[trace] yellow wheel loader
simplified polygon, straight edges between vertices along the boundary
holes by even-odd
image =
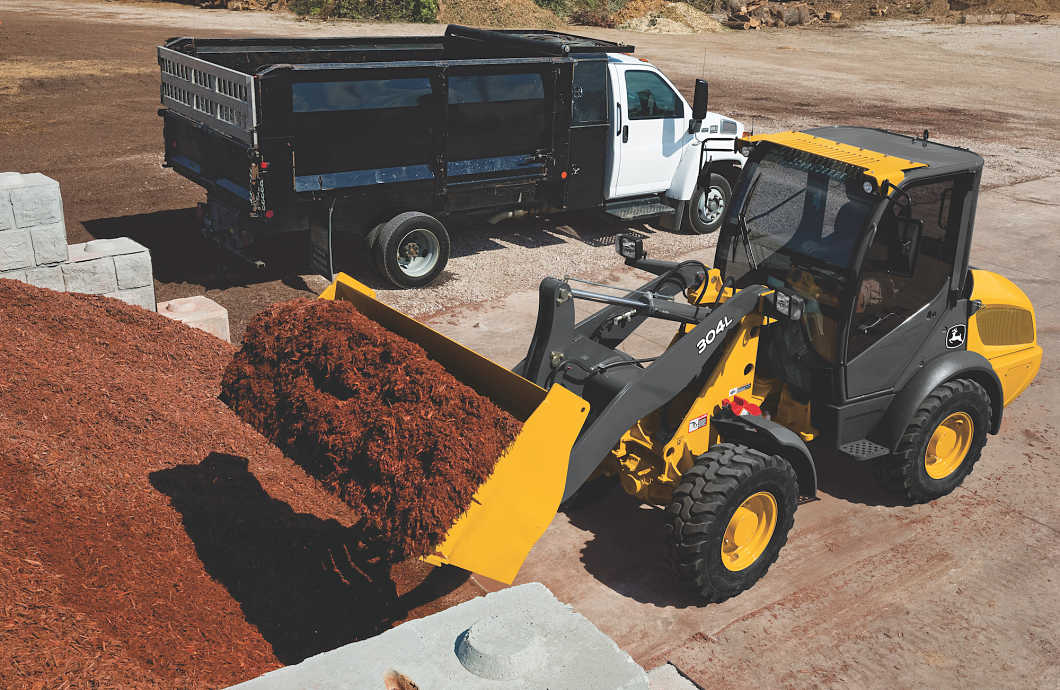
[[[1033,309],[1026,295],[1002,276],[967,266],[983,159],[974,153],[918,138],[867,128],[837,127],[748,137],[737,144],[748,158],[722,227],[712,268],[694,260],[678,263],[649,259],[638,237],[620,236],[617,249],[629,266],[656,276],[635,290],[618,290],[568,279],[547,278],[541,283],[537,325],[525,359],[510,372],[374,299],[373,292],[342,274],[322,297],[351,300],[364,314],[421,345],[449,371],[526,422],[522,431],[428,562],[453,564],[509,583],[559,507],[593,476],[614,474],[628,493],[668,511],[669,539],[679,570],[706,601],[719,601],[745,590],[764,574],[785,542],[800,498],[816,495],[815,449],[837,449],[853,460],[875,462],[882,478],[917,502],[947,495],[969,474],[989,435],[999,432],[1003,408],[1028,386],[1041,364]],[[676,330],[669,346],[652,358],[635,358],[619,349],[626,338],[649,319],[670,321]],[[576,322],[574,300],[590,300],[607,306]]]

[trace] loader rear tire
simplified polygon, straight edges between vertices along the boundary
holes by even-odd
[[[385,278],[398,287],[409,288],[424,286],[433,281],[444,269],[450,255],[451,245],[449,236],[443,224],[431,215],[413,211],[399,214],[379,227],[375,234],[372,249],[377,266]]]
[[[720,602],[744,591],[762,577],[776,559],[792,526],[799,492],[796,474],[790,464],[780,456],[767,454],[742,445],[723,443],[711,447],[682,477],[668,508],[672,555],[681,578],[692,585],[706,602]]]
[[[892,490],[904,493],[907,499],[914,503],[928,502],[952,492],[972,470],[986,442],[991,420],[991,403],[988,393],[979,383],[966,379],[956,379],[939,385],[925,398],[905,430],[893,454],[878,461],[876,465],[877,476],[885,486]]]

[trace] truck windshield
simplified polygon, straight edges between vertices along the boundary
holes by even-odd
[[[761,281],[768,276],[784,280],[793,267],[816,269],[840,278],[850,266],[856,249],[878,198],[862,191],[862,178],[859,168],[800,151],[770,145],[763,157],[749,162],[743,174],[719,244],[719,258],[725,262],[725,274],[739,281],[757,268],[766,274],[751,279]]]

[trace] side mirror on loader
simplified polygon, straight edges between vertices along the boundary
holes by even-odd
[[[696,79],[692,107],[692,120],[689,126],[689,133],[694,133],[700,129],[701,125],[707,114],[709,89],[708,83],[702,79]]]

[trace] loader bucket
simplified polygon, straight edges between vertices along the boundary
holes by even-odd
[[[558,385],[547,391],[498,364],[440,334],[424,324],[377,300],[372,290],[341,272],[320,298],[349,301],[368,318],[424,348],[428,355],[446,368],[448,372],[523,422],[523,429],[499,459],[491,476],[476,490],[470,507],[449,529],[443,541],[424,560],[435,565],[451,564],[510,585],[530,550],[553,519],[563,495],[571,450],[590,409],[583,399]]]

